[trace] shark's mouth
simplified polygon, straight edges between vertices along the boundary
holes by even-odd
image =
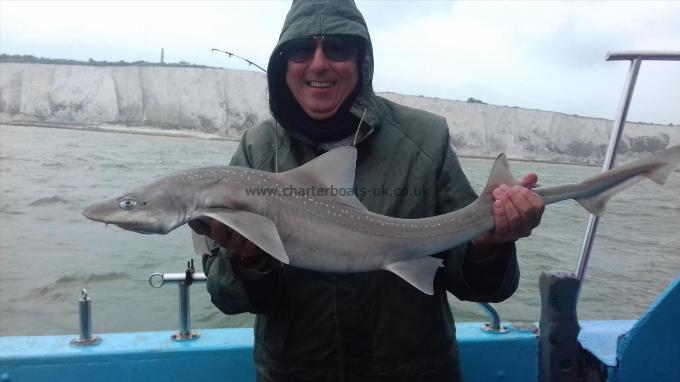
[[[122,229],[135,232],[137,233],[146,234],[157,234],[161,233],[161,232],[150,230],[146,227],[138,224],[118,224],[112,223]]]

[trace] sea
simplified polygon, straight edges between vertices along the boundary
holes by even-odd
[[[78,332],[78,300],[84,288],[92,300],[93,329],[95,333],[160,330],[176,330],[178,326],[178,289],[174,284],[152,289],[148,281],[150,274],[183,272],[189,259],[194,259],[198,271],[202,271],[200,261],[193,253],[188,227],[182,227],[166,235],[143,235],[89,221],[80,214],[83,208],[94,201],[116,196],[133,187],[179,170],[211,165],[227,165],[238,144],[230,141],[37,127],[0,125],[0,336],[69,334]],[[608,205],[607,212],[601,220],[578,306],[579,319],[634,319],[640,316],[672,280],[680,275],[680,173],[673,172],[664,188],[646,180],[616,196]],[[548,206],[540,225],[529,238],[518,240],[521,280],[517,292],[508,300],[494,305],[505,322],[536,322],[540,313],[539,277],[542,272],[574,272],[589,215],[575,201],[565,201]],[[191,285],[191,319],[193,328],[251,327],[255,318],[252,314],[225,315],[212,305],[203,283]],[[511,161],[515,175],[536,172],[543,187],[578,182],[598,173],[600,168],[565,164]],[[493,159],[461,158],[462,165],[473,186],[479,191],[488,177]],[[476,303],[460,301],[449,295],[456,321],[486,321],[487,317]]]

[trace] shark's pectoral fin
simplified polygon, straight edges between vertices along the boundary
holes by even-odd
[[[270,219],[264,216],[241,210],[219,209],[210,209],[203,212],[202,215],[210,217],[219,221],[228,226],[256,245],[261,249],[270,255],[283,263],[288,264],[289,260],[275,225]]]
[[[210,254],[211,252],[210,250],[215,246],[214,241],[207,236],[197,234],[197,233],[192,230],[190,230],[192,234],[192,241],[194,250],[196,255]]]
[[[396,262],[388,265],[385,269],[392,272],[408,282],[416,288],[429,295],[434,295],[433,286],[434,280],[437,269],[443,265],[442,260],[431,256],[424,257],[408,260]]]

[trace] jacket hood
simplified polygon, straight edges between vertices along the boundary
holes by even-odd
[[[268,70],[269,106],[273,117],[285,128],[290,128],[290,121],[287,111],[291,109],[291,105],[297,103],[285,82],[286,61],[282,54],[282,47],[288,42],[297,38],[336,35],[347,35],[359,38],[364,44],[364,54],[359,56],[360,80],[358,94],[349,111],[360,119],[373,95],[372,83],[373,71],[373,57],[371,41],[365,20],[357,8],[353,0],[294,0],[285,20],[278,42],[269,59]],[[365,120],[370,126],[375,119],[368,109]]]

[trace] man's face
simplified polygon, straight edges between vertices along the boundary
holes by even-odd
[[[301,39],[293,42],[287,56],[286,84],[299,104],[309,117],[316,120],[324,120],[332,117],[355,88],[358,81],[358,73],[357,56],[355,47],[344,45],[342,41],[330,37],[328,38]]]

